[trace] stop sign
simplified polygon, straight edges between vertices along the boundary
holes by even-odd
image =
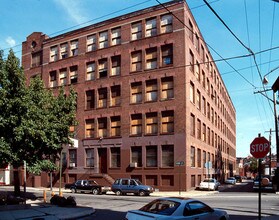
[[[256,158],[264,158],[268,153],[270,149],[270,142],[264,137],[258,137],[254,139],[250,145],[250,153]]]

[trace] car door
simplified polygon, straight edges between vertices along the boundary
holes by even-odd
[[[129,180],[127,179],[122,179],[121,184],[121,191],[124,193],[129,193],[129,189],[130,191],[129,186]]]
[[[186,204],[183,215],[185,216],[184,220],[215,220],[216,218],[213,211],[210,207],[203,203],[198,201],[193,201]]]
[[[137,193],[138,191],[138,185],[135,180],[131,179],[129,181],[129,193]]]

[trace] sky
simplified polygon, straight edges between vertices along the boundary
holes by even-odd
[[[236,110],[236,155],[241,158],[250,155],[250,144],[259,133],[269,139],[269,132],[272,128],[271,142],[272,152],[276,154],[275,135],[275,122],[273,102],[267,98],[273,99],[272,91],[260,92],[270,89],[279,74],[279,52],[279,4],[271,0],[207,0],[216,13],[212,12],[203,0],[186,0],[204,39],[215,61]],[[114,17],[161,3],[168,2],[168,0],[9,0],[0,0],[1,7],[0,38],[0,47],[6,56],[11,47],[19,59],[21,55],[21,43],[33,32],[42,32],[51,37]],[[268,79],[269,83],[263,87],[262,80],[265,75]]]

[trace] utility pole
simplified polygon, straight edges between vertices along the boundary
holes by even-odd
[[[279,189],[279,148],[278,125],[278,120],[276,104],[277,104],[276,99],[276,93],[279,89],[279,77],[277,77],[277,78],[273,85],[272,84],[273,96],[274,108],[275,126],[275,132],[276,144],[276,148],[277,168],[275,173],[276,177],[277,187],[277,192]]]

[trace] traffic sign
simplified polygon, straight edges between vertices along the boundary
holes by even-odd
[[[258,137],[254,139],[250,145],[250,152],[252,155],[253,156],[258,159],[260,158],[264,158],[268,153],[270,150],[270,142],[264,137]]]

